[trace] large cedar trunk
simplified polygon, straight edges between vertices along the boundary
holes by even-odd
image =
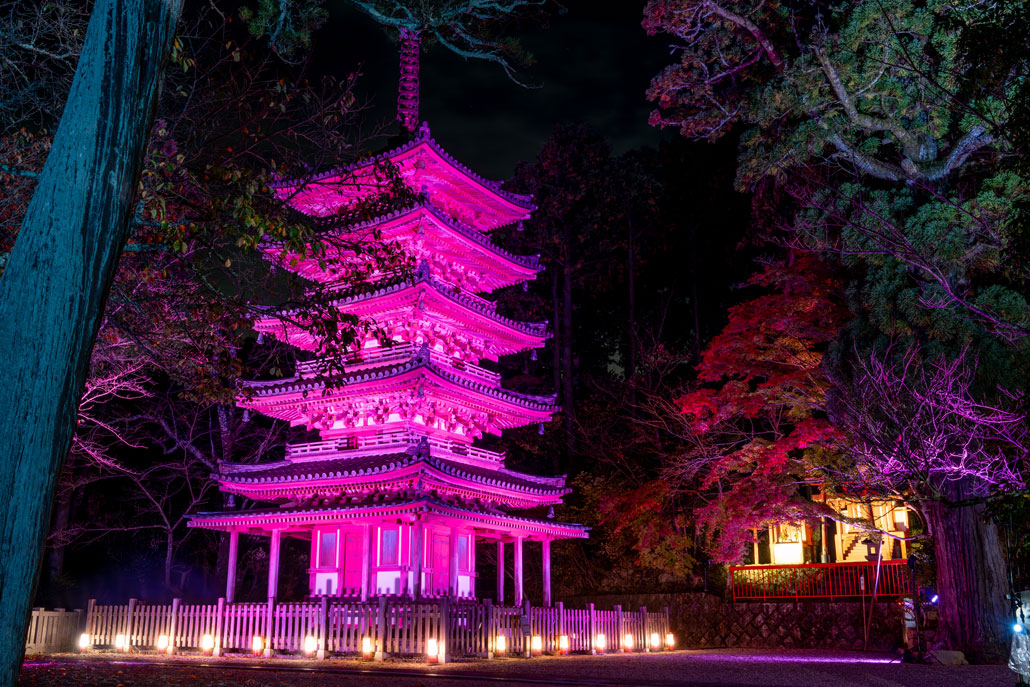
[[[107,293],[126,237],[163,69],[181,7],[181,0],[96,0],[72,87],[49,155],[0,283],[0,360],[4,361],[5,383],[0,386],[0,436],[5,437],[0,454],[0,687],[14,686],[22,659],[32,597],[38,578],[57,477],[70,446],[77,409]]]
[[[923,509],[933,540],[937,571],[939,624],[935,642],[935,646],[964,652],[971,662],[1001,662],[1008,657],[1007,609],[1005,597],[1007,586],[1006,562],[997,526],[986,518],[984,505],[952,507],[940,502],[928,502]],[[964,496],[962,487],[957,484],[951,497],[956,503]]]

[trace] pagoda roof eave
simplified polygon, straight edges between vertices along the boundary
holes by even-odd
[[[293,393],[301,393],[329,389],[347,389],[349,385],[386,380],[422,370],[435,376],[441,381],[454,384],[467,390],[485,395],[499,401],[521,408],[546,413],[556,412],[555,395],[536,396],[478,383],[451,372],[415,355],[410,361],[399,364],[334,375],[326,378],[304,378],[296,376],[285,380],[259,381],[243,381],[242,385],[253,390],[257,396],[266,398]],[[243,398],[240,404],[251,408],[254,404]]]
[[[448,216],[429,202],[420,202],[396,209],[384,215],[358,222],[349,222],[346,215],[319,217],[304,215],[305,219],[317,228],[330,229],[338,229],[338,235],[351,234],[374,228],[382,224],[399,220],[409,215],[424,212],[430,214],[433,218],[465,239],[474,243],[529,275],[537,273],[543,269],[539,262],[539,255],[525,256],[512,253],[491,241],[485,232],[477,230],[454,218]],[[261,242],[260,248],[267,253],[280,250],[283,243],[266,237]]]
[[[506,513],[482,511],[450,504],[431,497],[422,497],[413,499],[372,504],[358,504],[351,506],[297,506],[236,511],[205,512],[189,515],[188,527],[219,530],[248,529],[266,530],[310,527],[321,523],[366,517],[393,517],[403,514],[418,514],[435,515],[470,521],[483,527],[493,529],[521,530],[554,538],[587,538],[588,526],[511,515]]]
[[[356,289],[344,292],[329,304],[333,307],[344,308],[348,306],[396,295],[424,284],[430,286],[434,293],[447,300],[512,331],[541,338],[541,343],[551,336],[546,330],[547,323],[522,322],[508,318],[483,305],[472,298],[445,290],[432,276],[417,275],[412,277],[404,277],[388,282],[377,282],[371,285],[376,288]],[[282,322],[277,316],[255,321],[255,330],[273,331],[276,327],[283,327]],[[297,313],[294,311],[287,311],[284,316]]]
[[[500,492],[510,492],[509,496],[559,499],[571,491],[564,486],[565,476],[546,478],[500,468],[482,468],[431,455],[424,456],[406,452],[388,454],[333,458],[310,462],[293,462],[288,460],[255,465],[220,464],[220,473],[214,476],[224,486],[232,485],[251,490],[260,487],[270,491],[278,486],[315,485],[343,485],[349,482],[366,481],[370,478],[387,479],[391,474],[417,472],[434,473],[446,481],[461,480]]]
[[[350,175],[379,163],[394,160],[423,146],[462,177],[514,210],[527,214],[536,208],[531,196],[506,191],[501,188],[502,182],[484,178],[471,170],[448,153],[431,137],[428,125],[424,122],[411,140],[397,147],[347,165],[338,166],[306,178],[273,179],[268,186],[275,191],[291,189],[299,186],[315,184],[346,175]]]

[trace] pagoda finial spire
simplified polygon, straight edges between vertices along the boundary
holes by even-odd
[[[397,118],[403,128],[409,132],[413,132],[418,125],[419,111],[419,77],[420,55],[420,30],[403,28],[400,31],[400,72],[398,92],[398,105]]]

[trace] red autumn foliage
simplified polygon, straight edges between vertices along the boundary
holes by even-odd
[[[730,308],[728,325],[707,345],[698,368],[698,381],[711,385],[693,390],[675,399],[683,418],[697,437],[694,450],[672,462],[666,474],[699,491],[706,504],[696,511],[700,526],[707,531],[716,558],[727,561],[739,559],[752,529],[773,522],[797,520],[814,507],[804,496],[802,486],[811,481],[808,457],[813,450],[833,442],[840,434],[823,414],[829,383],[821,367],[824,349],[835,339],[846,313],[831,266],[812,254],[791,254],[785,262],[769,263],[748,281],[751,285],[768,288],[769,292]]]

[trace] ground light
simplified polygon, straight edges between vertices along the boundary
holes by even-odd
[[[499,655],[503,655],[506,651],[506,639],[505,635],[497,635],[495,639],[495,646],[494,650],[495,654]]]
[[[169,636],[162,634],[157,639],[156,647],[159,652],[165,652],[168,650],[170,642],[169,641]]]
[[[210,634],[206,634],[202,636],[201,643],[201,649],[204,654],[209,655],[213,652],[214,646],[214,637]]]
[[[365,635],[362,640],[362,657],[365,659],[373,659],[373,647],[371,637]]]
[[[674,635],[671,633],[667,633],[665,639],[665,643],[666,649],[670,650],[674,648],[675,642]]]
[[[542,637],[539,635],[533,635],[531,638],[531,656],[538,656],[542,655]]]
[[[123,634],[118,634],[115,638],[114,647],[116,651],[128,651],[129,643],[125,635]]]
[[[252,651],[255,656],[260,656],[262,653],[265,645],[263,637],[259,635],[255,635],[252,639]]]
[[[313,636],[310,635],[305,638],[304,643],[304,651],[305,655],[309,657],[313,655],[317,651],[318,645],[318,640]]]
[[[91,641],[89,633],[82,633],[79,638],[78,645],[80,650],[83,651],[90,649],[91,645]]]
[[[1021,623],[1017,623],[1013,625],[1013,629],[1014,633],[1021,633],[1024,631],[1024,627]]]
[[[596,635],[594,642],[594,648],[597,653],[604,654],[606,647],[606,638],[603,633]]]
[[[634,638],[633,634],[628,633],[624,635],[623,642],[623,650],[626,652],[632,652],[634,649]]]
[[[568,655],[570,650],[570,644],[568,635],[560,635],[558,639],[558,646],[560,655]]]
[[[439,654],[440,652],[437,638],[429,638],[427,641],[427,655],[428,663],[432,665],[439,663]]]
[[[656,632],[650,635],[650,643],[649,648],[652,650],[659,650],[663,647],[661,647],[660,635]]]

